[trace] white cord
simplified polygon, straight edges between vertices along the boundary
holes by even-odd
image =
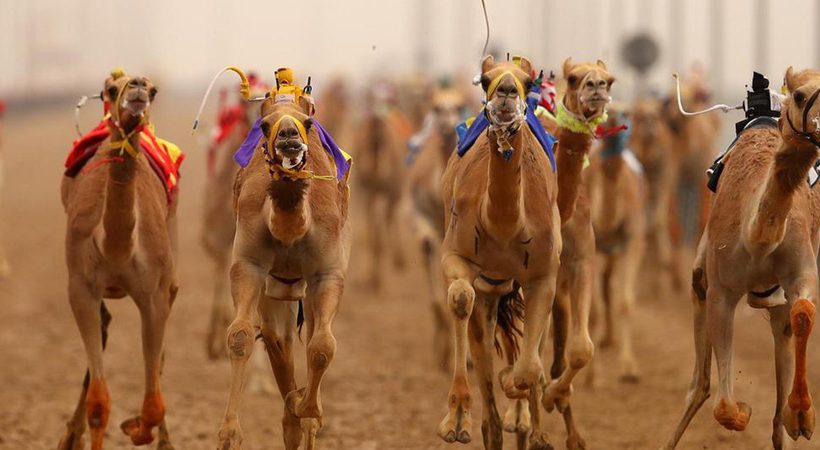
[[[677,103],[679,111],[685,116],[695,116],[703,114],[717,110],[721,110],[725,113],[735,110],[739,110],[743,109],[743,105],[733,106],[722,104],[717,104],[709,108],[700,111],[692,112],[688,112],[684,110],[681,99],[679,74],[675,73],[672,75],[676,82]]]

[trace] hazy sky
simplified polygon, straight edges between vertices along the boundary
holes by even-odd
[[[210,76],[224,65],[235,64],[271,73],[277,66],[294,66],[299,74],[312,74],[318,89],[331,73],[341,72],[362,82],[374,71],[400,73],[416,68],[421,50],[428,52],[428,67],[438,73],[475,72],[485,35],[480,0],[368,0],[230,1],[164,0],[123,1],[59,0],[0,0],[0,95],[8,97],[55,92],[79,93],[81,89],[96,89],[108,71],[115,66],[150,75],[165,89],[203,90]],[[487,0],[491,26],[491,48],[529,55],[539,67],[558,69],[566,55],[578,60],[603,58],[618,76],[623,94],[629,93],[633,74],[617,60],[622,39],[641,30],[650,30],[665,50],[650,79],[657,88],[668,88],[672,70],[683,70],[696,60],[709,67],[720,54],[717,84],[741,95],[754,67],[764,70],[778,84],[788,64],[800,68],[818,64],[818,39],[813,27],[820,19],[816,0],[676,0],[573,0]],[[754,25],[758,6],[767,5],[762,14],[769,39],[761,52],[757,51]],[[722,46],[710,30],[715,9],[720,8]],[[674,45],[677,32],[679,46]]]

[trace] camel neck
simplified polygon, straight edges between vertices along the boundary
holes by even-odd
[[[106,257],[113,263],[123,263],[130,258],[133,248],[133,232],[135,228],[137,219],[136,206],[136,177],[138,161],[127,152],[120,155],[120,150],[112,150],[113,156],[120,156],[122,161],[115,161],[109,164],[105,196],[103,219],[103,226],[105,233],[105,238],[103,247]],[[139,151],[139,138],[133,138],[132,147]]]
[[[803,143],[796,145],[789,145],[783,140],[774,157],[774,163],[769,171],[764,190],[757,207],[756,214],[752,222],[751,241],[758,243],[775,243],[781,240],[785,232],[786,219],[793,203],[794,195],[797,191],[801,183],[805,183],[808,172],[817,159],[817,148],[811,144]]]
[[[290,245],[304,236],[310,228],[311,218],[309,204],[307,198],[310,182],[306,180],[282,180],[276,181],[272,180],[268,190],[271,201],[270,231],[273,237],[286,245]]]
[[[440,154],[444,165],[446,165],[457,144],[456,134],[454,130],[440,133]]]
[[[483,203],[482,214],[485,227],[499,240],[511,239],[520,231],[522,224],[521,206],[522,202],[522,190],[521,167],[524,148],[524,135],[527,131],[524,125],[520,130],[508,140],[513,150],[506,161],[502,153],[498,151],[499,147],[496,137],[492,132],[488,132],[490,143],[487,192]]]
[[[587,133],[580,133],[561,127],[558,132],[557,159],[558,203],[562,224],[573,215],[578,194],[583,169],[592,144],[592,136]]]

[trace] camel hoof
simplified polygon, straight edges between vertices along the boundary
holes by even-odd
[[[530,438],[530,442],[528,450],[554,450],[554,448],[549,442],[548,436],[544,433],[539,433],[533,432]]]
[[[558,406],[559,411],[563,412],[569,403],[569,398],[571,395],[573,390],[572,385],[565,389],[560,387],[554,379],[544,388],[542,400],[542,406],[547,412],[551,412]]]
[[[505,432],[512,433],[518,433],[529,434],[531,427],[531,415],[530,417],[528,402],[525,400],[518,400],[508,408],[503,419],[503,428]]]
[[[153,442],[154,438],[150,428],[143,427],[140,417],[133,417],[135,418],[127,419],[121,423],[120,427],[124,434],[128,435],[134,445],[146,445]]]
[[[725,400],[721,400],[714,411],[714,417],[724,428],[735,431],[741,431],[745,430],[751,415],[751,407],[745,403],[741,402],[734,404],[728,404]]]
[[[815,417],[814,408],[810,406],[807,410],[792,409],[787,403],[784,407],[782,412],[783,420],[783,425],[788,435],[795,441],[801,436],[805,437],[808,441],[812,438],[815,421]]]
[[[218,436],[219,441],[218,442],[217,450],[241,450],[242,440],[243,440],[241,431],[236,423],[237,427],[229,427],[220,429]]]
[[[440,423],[438,433],[439,437],[448,443],[458,442],[466,444],[471,442],[470,429],[472,424],[470,412],[464,409],[462,406],[458,406],[453,414],[451,410]]]

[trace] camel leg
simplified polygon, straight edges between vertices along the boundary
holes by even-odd
[[[224,344],[224,337],[233,315],[230,299],[229,282],[229,275],[228,264],[220,261],[216,264],[214,274],[213,296],[209,326],[206,341],[206,350],[209,359],[214,360],[223,357],[227,357],[227,350]]]
[[[166,419],[165,418],[159,423],[158,432],[158,440],[156,450],[175,450],[174,446],[171,444],[170,437],[167,427]],[[161,359],[160,373],[160,377],[164,374],[165,354],[164,350]]]
[[[82,437],[86,430],[86,398],[90,381],[90,371],[87,369],[84,376],[81,394],[77,405],[70,421],[66,424],[67,428],[66,433],[58,445],[58,450],[82,450],[84,446]],[[108,332],[108,327],[112,318],[103,301],[100,305],[102,348],[104,350],[107,344]]]
[[[402,236],[406,235],[404,228],[404,223],[400,220],[396,222],[396,217],[400,215],[399,211],[406,206],[406,198],[399,192],[389,196],[386,203],[385,220],[385,240],[389,240],[393,267],[398,270],[403,270],[406,265],[403,242],[403,239],[389,239],[387,230],[391,230],[393,235]]]
[[[493,363],[494,341],[499,297],[479,293],[474,308],[475,314],[471,315],[468,327],[470,348],[474,363],[475,375],[483,401],[482,416],[482,435],[485,450],[501,450],[503,445],[502,426],[494,395],[494,372]]]
[[[307,331],[306,358],[308,365],[308,382],[305,390],[292,392],[288,396],[286,403],[292,406],[291,412],[302,419],[309,418],[316,418],[321,423],[322,409],[319,389],[322,378],[333,359],[336,351],[336,341],[331,330],[331,326],[338,309],[339,302],[344,288],[344,279],[342,273],[327,273],[319,276],[314,280],[309,281],[307,298],[304,302],[304,307]]]
[[[294,373],[293,350],[293,340],[296,328],[297,302],[283,301],[264,296],[259,306],[262,325],[262,336],[270,363],[277,383],[280,394],[284,401],[289,393],[297,389]],[[285,450],[298,450],[302,434],[300,419],[285,406],[282,421]]]
[[[542,402],[543,386],[546,380],[542,377],[539,381],[540,384],[529,390],[529,396],[528,400],[531,419],[531,433],[529,437],[529,450],[552,450],[554,449],[550,442],[549,434],[546,429],[546,426],[542,411],[539,406]],[[521,449],[519,441],[519,450]]]
[[[613,333],[617,336],[616,340],[619,350],[620,382],[637,383],[639,379],[638,371],[631,338],[631,321],[634,313],[635,293],[634,278],[636,274],[635,255],[626,253],[614,258],[612,270],[609,278],[610,300],[609,306]]]
[[[150,295],[141,295],[135,294],[134,299],[140,309],[145,373],[145,390],[144,399],[140,415],[134,418],[124,421],[121,425],[122,431],[129,436],[134,445],[145,445],[154,441],[153,429],[163,421],[165,413],[165,406],[160,387],[160,377],[162,362],[162,350],[164,334],[171,307],[171,287],[165,287]]]
[[[772,441],[774,450],[782,450],[784,445],[784,431],[783,412],[794,371],[794,356],[793,349],[789,345],[793,332],[790,322],[789,305],[782,305],[769,309],[771,329],[774,341],[776,377],[776,404],[773,425]]]
[[[379,211],[382,206],[378,195],[371,189],[363,189],[363,201],[365,206],[366,216],[366,220],[368,232],[366,237],[367,245],[369,248],[371,257],[368,282],[371,288],[376,291],[381,291],[383,278],[381,272],[383,268],[382,264],[384,245],[384,218],[380,216]]]
[[[86,280],[70,275],[69,280],[69,295],[70,305],[82,337],[88,361],[89,383],[85,400],[85,409],[91,437],[91,450],[102,450],[105,431],[107,427],[110,411],[110,397],[103,374],[102,345],[102,300],[99,292],[94,292],[91,286]]]
[[[517,434],[518,447],[522,449],[525,448],[527,439],[531,429],[531,419],[527,397],[521,398],[515,397],[509,405],[503,419],[503,425],[504,431]],[[510,336],[499,332],[496,327],[497,334],[500,341],[507,364],[507,368],[505,368],[499,376],[503,383],[504,372],[511,373],[511,369],[515,363],[516,355],[515,345]]]
[[[219,450],[237,450],[241,449],[242,435],[238,417],[238,410],[243,390],[245,368],[253,350],[255,337],[252,319],[252,313],[264,288],[264,278],[266,274],[263,268],[239,256],[231,266],[231,289],[236,315],[227,332],[227,342],[231,363],[231,378],[230,393],[225,413],[218,434]]]
[[[472,272],[467,261],[456,255],[450,255],[442,259],[442,269],[449,284],[447,295],[447,303],[454,322],[455,351],[454,356],[454,371],[452,383],[448,396],[448,413],[439,425],[438,434],[443,440],[449,443],[457,441],[465,444],[471,441],[470,431],[472,423],[470,410],[471,406],[471,398],[467,376],[468,322],[473,311],[476,294],[471,282]]]
[[[433,348],[434,360],[441,370],[445,372],[450,368],[452,349],[452,329],[444,302],[440,300],[440,293],[444,290],[440,281],[441,271],[437,259],[438,251],[437,244],[432,236],[428,235],[421,240],[422,251],[425,258],[429,292],[434,321]]]
[[[815,413],[807,381],[807,372],[806,357],[808,340],[814,324],[815,304],[817,300],[818,280],[814,255],[807,255],[803,267],[808,267],[806,273],[784,286],[785,293],[790,305],[790,323],[793,334],[792,342],[794,347],[795,361],[793,382],[787,403],[782,410],[783,420],[786,431],[793,440],[797,440],[801,435],[807,439],[812,438],[815,422]]]
[[[747,426],[751,413],[751,408],[745,403],[735,401],[733,392],[732,347],[734,312],[740,296],[723,292],[722,288],[713,283],[707,288],[706,303],[706,324],[710,341],[714,350],[719,375],[718,394],[718,402],[714,410],[714,417],[721,425],[730,430],[743,431]]]
[[[693,308],[693,323],[695,351],[695,364],[686,399],[686,407],[684,413],[675,430],[665,447],[666,450],[671,450],[675,448],[692,419],[710,395],[711,355],[711,348],[706,320],[707,315],[706,298],[700,298],[693,292],[692,296]]]
[[[540,354],[540,346],[544,330],[549,319],[556,292],[557,270],[558,264],[553,265],[553,276],[543,279],[533,281],[523,286],[525,308],[524,333],[521,353],[514,367],[513,374],[514,386],[520,390],[526,390],[535,385],[543,375]]]

